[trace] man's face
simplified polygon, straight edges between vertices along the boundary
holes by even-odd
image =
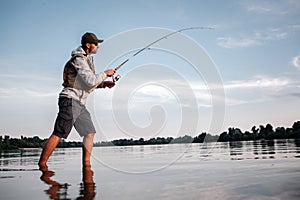
[[[96,54],[98,50],[99,46],[99,44],[97,43],[92,43],[90,48],[90,52],[93,54]]]
[[[87,43],[86,46],[88,55],[89,54],[96,54],[98,50],[99,46],[98,43]]]

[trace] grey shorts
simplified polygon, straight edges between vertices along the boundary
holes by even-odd
[[[76,130],[79,134],[80,136],[84,136],[90,133],[96,133],[95,128],[91,119],[90,113],[88,111],[85,106],[82,105],[78,102],[70,98],[67,98],[63,97],[59,99],[58,103],[59,107],[59,112],[56,119],[54,127],[53,134],[63,138],[67,138],[71,131],[73,126],[74,126]]]

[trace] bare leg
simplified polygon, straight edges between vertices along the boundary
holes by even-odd
[[[61,138],[57,136],[52,134],[45,144],[38,164],[41,169],[47,167],[47,165],[46,164],[49,158],[58,144],[60,142]]]
[[[84,135],[83,141],[83,145],[82,149],[83,153],[82,162],[84,167],[87,167],[91,166],[90,162],[90,158],[93,146],[94,138],[95,133],[90,133],[85,136]]]

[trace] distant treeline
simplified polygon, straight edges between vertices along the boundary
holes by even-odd
[[[220,142],[237,141],[262,140],[283,139],[300,138],[300,121],[296,121],[291,128],[278,127],[274,129],[270,123],[265,126],[261,125],[259,127],[253,126],[251,131],[247,131],[243,132],[238,128],[228,128],[228,131],[223,132],[219,135],[212,135],[208,133],[202,133],[195,137],[187,136],[189,135],[181,136],[176,138],[170,137],[165,138],[163,137],[152,138],[148,140],[141,138],[137,140],[131,139],[119,139],[107,142],[105,141],[95,143],[94,146],[118,146],[141,145],[151,145],[183,143],[198,143],[218,141]],[[20,139],[15,138],[11,138],[7,135],[3,136],[0,136],[0,150],[16,149],[29,148],[41,148],[48,139],[41,139],[37,136],[31,137],[23,137],[22,135]],[[82,147],[82,142],[69,141],[62,140],[58,146],[59,148],[76,147]]]
[[[41,139],[37,136],[31,137],[25,137],[21,136],[21,138],[10,138],[10,136],[6,135],[3,137],[4,136],[0,136],[0,150],[12,150],[17,149],[36,148],[42,148],[47,140],[48,139]],[[59,148],[72,147],[82,147],[82,142],[70,141],[72,142],[67,142],[64,140],[62,140],[58,145],[57,147]]]
[[[182,137],[174,138],[170,137],[166,138],[156,137],[158,138],[152,138],[148,140],[141,138],[139,140],[127,139],[122,139],[114,140],[110,142],[99,142],[95,143],[95,146],[117,146],[140,145],[164,144],[177,143],[194,143],[213,142],[218,141],[220,142],[237,141],[262,140],[283,139],[300,138],[300,121],[296,121],[291,128],[278,127],[274,129],[270,123],[265,126],[261,125],[259,127],[253,126],[250,133],[250,131],[243,132],[238,128],[228,128],[228,131],[223,132],[219,135],[212,135],[208,133],[202,133],[195,137],[193,137],[186,135]]]

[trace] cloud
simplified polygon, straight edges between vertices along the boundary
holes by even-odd
[[[167,87],[164,87],[159,85],[153,84],[149,84],[151,85],[146,85],[142,87],[135,91],[136,95],[136,97],[142,102],[147,101],[156,101],[165,102],[173,99],[176,94],[173,94],[171,90]],[[147,96],[148,97],[147,99],[143,98],[143,97]]]
[[[23,99],[28,98],[49,97],[53,97],[58,95],[57,92],[58,91],[52,91],[40,89],[32,89],[20,87],[15,87],[17,88],[0,88],[0,95],[1,99],[7,98],[11,98],[15,99],[16,98]]]
[[[169,108],[176,109],[179,107],[197,108],[210,108],[214,106],[213,103],[219,103],[225,101],[227,106],[232,106],[249,104],[253,104],[261,102],[272,101],[280,98],[284,99],[289,98],[298,98],[299,94],[294,92],[299,90],[300,82],[283,76],[279,77],[274,77],[263,75],[257,75],[247,79],[243,79],[230,81],[226,81],[221,85],[208,85],[201,81],[190,81],[190,88],[186,88],[181,82],[169,80],[163,85],[153,83],[142,85],[139,87],[137,86],[135,90],[126,92],[131,94],[126,96],[115,94],[113,96],[112,91],[107,91],[107,94],[102,91],[96,93],[97,99],[94,103],[101,104],[101,110],[105,107],[109,110],[112,108],[111,100],[114,99],[114,109],[124,109],[126,106],[117,102],[126,102],[128,107],[138,112],[142,112],[146,109],[154,105],[158,105]],[[218,90],[224,90],[225,92],[225,97],[217,93],[211,91]],[[194,98],[197,105],[186,100],[186,99]],[[193,94],[187,93],[187,89],[191,90]]]
[[[265,6],[267,5],[248,5],[246,9],[251,12],[262,13],[268,13],[272,11],[272,8],[270,7]]]
[[[58,90],[61,88],[56,88],[60,81],[50,76],[42,76],[41,74],[25,73],[22,74],[18,73],[10,74],[12,73],[2,73],[0,76],[0,99],[4,99],[7,101],[11,99],[23,99],[45,98],[58,95]]]
[[[240,4],[249,12],[257,14],[262,14],[267,15],[265,14],[280,15],[284,15],[294,13],[298,13],[300,6],[300,4],[298,0],[289,0],[269,1],[264,1],[256,0],[252,0],[250,1],[244,1],[244,2]]]
[[[291,80],[288,79],[283,77],[275,78],[264,76],[256,76],[251,79],[247,80],[241,80],[231,81],[225,84],[224,87],[224,88],[228,90],[233,89],[246,89],[255,88],[274,89],[278,89],[287,86],[291,83]]]
[[[288,34],[287,32],[279,28],[271,28],[273,29],[269,29],[261,31],[256,31],[254,34],[254,38],[261,41],[269,41],[282,40],[287,38]]]
[[[211,91],[216,89],[219,90],[223,88],[225,92],[226,97],[225,98],[226,105],[231,106],[256,103],[268,101],[279,97],[279,96],[284,98],[289,97],[297,97],[293,92],[298,86],[299,88],[300,83],[292,80],[286,77],[273,77],[262,75],[257,75],[248,79],[240,80],[226,81],[221,85],[213,85],[210,87],[202,83],[192,83],[192,88],[199,103],[201,107],[212,107],[212,98]],[[214,99],[218,101],[225,97],[218,96],[214,96]]]
[[[290,29],[291,29],[295,31],[299,31],[300,29],[300,24],[294,24],[287,27]]]
[[[226,105],[231,106],[241,105],[246,104],[252,104],[262,102],[272,101],[280,98],[284,99],[289,98],[299,98],[299,94],[294,92],[300,89],[300,82],[296,80],[293,80],[287,77],[272,77],[264,75],[257,75],[248,79],[240,80],[227,81],[222,85],[214,85],[211,89],[206,86],[207,85],[194,83],[193,89],[198,99],[202,105],[212,106],[211,103],[211,99],[212,97],[209,90],[219,89],[222,87],[224,88],[226,96]],[[220,98],[219,96],[214,98]]]
[[[224,84],[224,86],[226,93],[226,99],[227,105],[232,105],[230,106],[245,104],[261,103],[262,102],[276,101],[280,99],[284,101],[288,99],[292,99],[299,98],[299,93],[295,92],[295,91],[299,90],[300,84],[299,80],[293,80],[289,78],[285,77],[273,77],[258,75],[260,76],[255,76],[250,79],[246,80],[237,80],[228,82]]]
[[[224,89],[226,95],[225,100],[227,105],[240,105],[244,104],[262,102],[271,100],[280,96],[284,98],[289,97],[299,97],[293,93],[296,90],[300,87],[300,82],[291,79],[286,77],[274,77],[263,75],[257,75],[248,79],[240,80],[236,80],[224,82],[223,85],[212,85],[208,86],[203,82],[193,82],[190,84],[193,91],[200,107],[212,107],[212,98],[218,101],[224,100],[224,96],[218,96],[218,93],[213,97],[211,91],[216,90]],[[180,83],[174,83],[173,87],[181,88]],[[153,90],[156,95],[159,90]]]
[[[261,30],[253,32],[251,35],[239,37],[221,37],[217,38],[217,44],[220,46],[227,48],[236,48],[247,47],[258,46],[270,41],[277,41],[286,39],[288,35],[288,33],[282,29],[278,28],[273,28],[271,29]]]
[[[217,40],[217,44],[220,46],[227,48],[245,47],[255,46],[260,45],[260,42],[250,38],[241,38],[223,37],[219,37]]]
[[[300,55],[295,56],[292,60],[292,65],[299,70],[300,70]]]

